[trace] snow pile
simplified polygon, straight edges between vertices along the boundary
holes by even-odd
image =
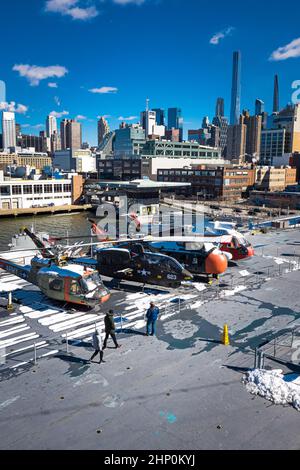
[[[256,369],[247,373],[242,382],[246,385],[246,390],[252,394],[261,396],[277,405],[285,405],[290,404],[298,411],[300,411],[300,377],[295,375],[295,379],[291,381],[287,381],[287,379],[283,374],[282,370],[277,370],[269,371]]]

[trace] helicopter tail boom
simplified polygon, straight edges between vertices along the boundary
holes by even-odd
[[[25,280],[29,280],[30,276],[30,267],[28,266],[21,266],[8,260],[1,258],[0,259],[0,269],[2,269],[20,278]]]

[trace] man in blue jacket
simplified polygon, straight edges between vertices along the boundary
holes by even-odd
[[[156,323],[160,313],[158,307],[155,306],[154,302],[151,302],[150,304],[150,308],[148,309],[146,314],[147,322],[147,327],[146,336],[149,336],[150,334],[150,326],[151,328],[151,336],[155,335],[156,333]]]

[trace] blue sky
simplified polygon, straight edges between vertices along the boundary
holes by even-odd
[[[24,125],[23,132],[38,133],[50,111],[70,117],[82,116],[84,139],[96,144],[96,123],[98,115],[107,115],[112,128],[118,127],[120,117],[135,118],[145,106],[145,99],[149,97],[151,106],[164,108],[178,106],[182,108],[186,129],[200,127],[203,115],[213,116],[216,98],[221,95],[225,98],[226,114],[229,115],[232,52],[239,49],[242,53],[242,107],[253,111],[255,98],[263,98],[269,111],[272,106],[273,78],[275,73],[279,74],[281,106],[291,101],[292,82],[300,79],[300,2],[295,2],[284,5],[277,0],[270,2],[252,0],[250,9],[249,2],[216,0],[212,2],[197,0],[47,0],[1,0],[1,34],[2,38],[0,73],[0,80],[5,80],[7,89],[6,102],[10,103],[10,109],[18,109],[17,121]]]

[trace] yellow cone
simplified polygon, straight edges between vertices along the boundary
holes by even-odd
[[[228,329],[228,325],[226,325],[228,324],[224,325],[223,333],[222,342],[225,346],[229,346],[230,345],[230,341]]]

